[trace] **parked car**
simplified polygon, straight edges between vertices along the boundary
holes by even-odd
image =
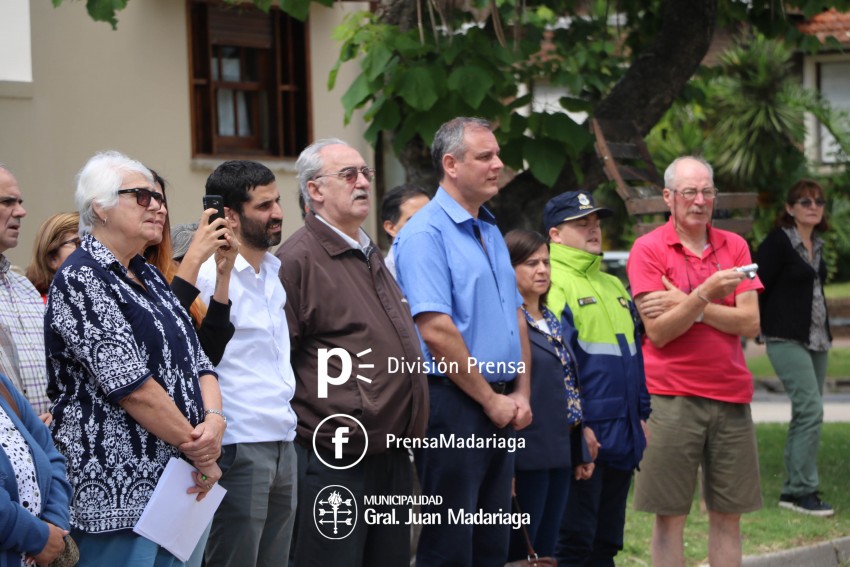
[[[602,261],[602,269],[606,272],[616,276],[621,279],[628,291],[629,287],[629,283],[626,271],[626,267],[629,255],[629,251],[604,251]]]

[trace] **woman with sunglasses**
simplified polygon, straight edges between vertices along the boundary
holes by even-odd
[[[79,213],[58,213],[45,220],[39,228],[38,235],[34,244],[32,258],[25,275],[33,284],[36,289],[40,292],[45,303],[47,299],[47,291],[58,268],[62,265],[66,258],[78,248],[81,242],[78,233]]]
[[[49,384],[58,394],[52,405],[54,442],[68,462],[68,476],[73,490],[71,527],[80,551],[80,566],[107,565],[161,566],[182,565],[170,552],[132,531],[171,457],[185,456],[197,468],[186,481],[189,492],[202,499],[222,474],[216,463],[225,424],[217,381],[211,363],[201,348],[190,317],[170,289],[162,274],[140,256],[148,243],[161,238],[167,212],[163,195],[146,166],[115,151],[94,155],[77,175],[76,203],[80,214],[81,246],[63,264],[50,287],[44,325]]]
[[[819,516],[832,516],[834,512],[831,506],[820,499],[817,460],[823,416],[823,390],[831,339],[823,287],[827,274],[821,234],[828,229],[823,188],[815,181],[805,179],[798,182],[789,190],[784,207],[776,219],[776,227],[761,244],[756,255],[760,277],[765,289],[759,298],[762,336],[767,344],[767,354],[791,401],[792,410],[785,450],[786,479],[783,485],[779,506],[804,514]]]
[[[202,348],[215,366],[221,362],[227,344],[236,330],[230,320],[229,283],[232,269],[238,254],[239,244],[224,219],[209,220],[215,209],[207,209],[202,215],[190,243],[178,262],[174,257],[173,245],[169,215],[166,214],[164,227],[160,238],[149,243],[144,252],[145,259],[159,270],[170,284],[172,290],[191,316]],[[199,296],[199,290],[195,287],[201,265],[212,255],[216,256],[217,274],[215,294],[209,299],[209,309]],[[164,195],[167,182],[156,171],[151,170],[156,188]]]

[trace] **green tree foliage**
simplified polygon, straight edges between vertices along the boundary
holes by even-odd
[[[370,142],[390,141],[412,180],[425,181],[411,172],[427,170],[427,146],[440,122],[455,115],[476,115],[495,121],[504,161],[519,173],[494,202],[503,229],[521,225],[535,228],[541,207],[552,192],[583,186],[592,189],[605,179],[582,120],[587,116],[617,120],[634,120],[640,133],[646,136],[681,95],[696,103],[676,111],[663,121],[675,127],[662,136],[667,142],[652,151],[657,159],[680,153],[673,148],[708,149],[712,144],[706,135],[726,127],[739,141],[738,152],[726,144],[718,165],[729,178],[729,186],[746,187],[757,177],[760,184],[777,183],[776,169],[796,169],[795,138],[798,121],[788,112],[795,95],[772,75],[784,66],[742,51],[723,65],[733,77],[713,77],[717,85],[688,86],[708,49],[716,26],[744,25],[768,38],[782,37],[788,48],[814,52],[822,47],[816,38],[798,33],[790,15],[811,17],[828,7],[820,0],[535,0],[380,0],[375,14],[352,15],[335,33],[341,47],[339,62],[327,82],[333,88],[339,64],[359,65],[361,73],[341,97],[347,119],[360,109],[370,126],[366,135]],[[87,0],[86,7],[93,18],[116,25],[116,15],[129,0]],[[303,20],[314,2],[330,7],[334,0],[278,0],[282,9]],[[742,108],[744,99],[732,100],[734,88],[747,95],[772,94],[775,107]],[[709,99],[722,94],[732,109],[723,121],[710,114]],[[531,104],[534,94],[564,91],[550,106]],[[736,66],[763,65],[756,75],[734,75]],[[753,154],[742,150],[769,143],[782,151]],[[756,131],[746,132],[733,128],[743,114]],[[840,10],[850,10],[850,0],[835,0],[830,4]],[[275,0],[251,0],[266,10]]]
[[[343,42],[338,65],[357,58],[362,72],[341,98],[348,120],[355,109],[366,107],[365,119],[371,123],[365,137],[373,145],[381,132],[393,132],[392,143],[398,152],[417,136],[429,146],[439,125],[452,117],[468,115],[483,116],[497,123],[503,161],[518,171],[527,167],[540,182],[552,186],[566,164],[576,164],[579,155],[591,146],[590,134],[563,110],[588,112],[624,71],[626,59],[616,50],[615,29],[607,25],[604,10],[565,27],[550,5],[521,10],[515,0],[504,0],[499,10],[493,8],[479,20],[468,20],[464,12],[440,15],[445,24],[428,31],[415,27],[409,30],[382,22],[378,16],[368,13],[353,14],[337,31],[336,39]],[[552,107],[535,108],[531,105],[534,92],[541,83],[580,95],[560,98]],[[334,86],[336,68],[329,79],[329,88]]]
[[[777,214],[783,209],[786,191],[797,180],[804,177],[816,178],[826,187],[829,198],[828,208],[833,218],[833,230],[827,241],[826,256],[831,273],[841,276],[838,258],[850,256],[850,203],[848,191],[850,143],[850,116],[834,109],[816,92],[802,87],[800,78],[792,70],[792,51],[786,43],[756,35],[745,38],[722,54],[718,67],[701,72],[648,137],[648,145],[660,168],[679,154],[702,154],[715,166],[715,183],[725,191],[754,191],[760,194],[760,205],[751,237],[752,244],[757,245],[772,227]],[[804,115],[811,112],[835,137],[841,149],[838,162],[827,174],[818,165],[807,163],[803,148],[805,139]]]

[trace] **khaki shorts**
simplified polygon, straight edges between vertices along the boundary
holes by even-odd
[[[648,424],[650,439],[635,480],[635,508],[640,511],[673,516],[688,515],[694,497],[698,467],[703,465],[703,488],[706,505],[709,510],[729,514],[739,514],[756,510],[762,507],[757,444],[749,405],[723,402],[698,397],[660,396],[652,395],[652,411]]]

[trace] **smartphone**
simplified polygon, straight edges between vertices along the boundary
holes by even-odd
[[[225,218],[224,214],[223,199],[221,195],[205,195],[203,198],[203,204],[204,210],[212,208],[216,209],[218,211],[209,217],[209,222],[211,223],[215,220],[220,218],[223,219]]]

